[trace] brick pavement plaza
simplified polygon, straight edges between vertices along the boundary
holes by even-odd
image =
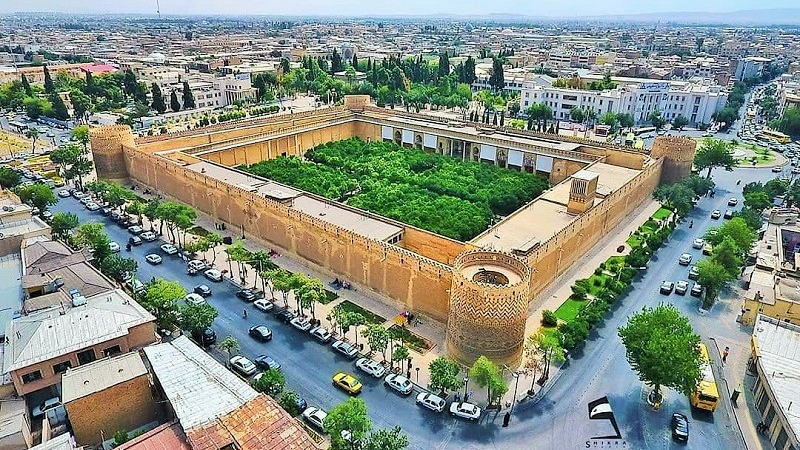
[[[526,336],[536,333],[540,327],[541,313],[544,309],[556,310],[571,294],[571,287],[576,280],[590,276],[599,265],[611,256],[626,254],[629,248],[625,242],[631,233],[649,218],[661,206],[657,201],[651,200],[638,208],[614,230],[597,243],[537,297],[530,307],[531,314],[526,324]],[[340,296],[329,304],[319,304],[315,306],[316,317],[322,321],[324,326],[331,328],[326,318],[335,306],[347,300],[386,319],[385,328],[394,325],[397,317],[404,309],[403,305],[353,282],[353,289],[333,288],[335,275],[312,263],[279,253],[272,260],[280,267],[291,272],[300,272],[322,281],[325,287]],[[431,342],[434,346],[423,355],[409,348],[413,366],[411,379],[421,387],[426,388],[429,381],[428,364],[439,356],[444,356],[445,324],[413,312],[420,320],[408,329]],[[226,276],[236,283],[241,284],[242,277],[237,264],[229,264],[224,245],[210,251],[198,253],[197,257],[210,262],[214,258],[211,252],[216,252],[216,268],[227,271]],[[245,233],[244,246],[251,251],[272,249],[269,244]],[[524,398],[533,381],[530,375],[521,372],[518,382],[517,399]],[[246,270],[243,285],[260,288],[261,282],[255,270]],[[209,231],[215,230],[214,219],[198,212],[197,225]],[[468,389],[473,392],[473,399],[479,403],[487,403],[486,391],[470,384]],[[514,390],[514,380],[511,373],[504,369],[504,375],[509,384],[509,390],[504,401],[506,405],[511,403]],[[225,231],[216,231],[223,236],[229,236],[235,241],[243,236],[241,229],[228,226]],[[557,378],[558,367],[553,367],[550,375],[551,385]],[[364,344],[364,352],[368,349],[367,340],[360,336],[358,344]],[[355,334],[352,329],[345,338],[349,341],[355,341]],[[290,293],[288,304],[293,310],[294,298]],[[195,235],[188,234],[188,240],[198,239]],[[617,248],[625,245],[625,251],[618,253]],[[142,216],[145,226],[149,224],[146,218]],[[165,233],[164,239],[169,240],[169,235]],[[380,353],[373,358],[380,359]]]

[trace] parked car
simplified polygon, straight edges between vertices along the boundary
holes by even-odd
[[[310,319],[302,316],[298,316],[289,321],[291,325],[299,330],[303,331],[307,331],[311,329],[312,325]]]
[[[69,191],[65,190],[62,190],[58,191],[58,196],[64,198],[69,197],[70,195]]]
[[[162,257],[156,254],[147,254],[145,258],[147,262],[154,265],[161,264],[163,260]]]
[[[109,207],[103,207],[100,211],[103,216],[108,216],[112,213],[112,209]]]
[[[449,409],[451,415],[452,415],[470,420],[476,421],[480,418],[481,414],[481,409],[477,406],[473,404],[465,402],[452,402]]]
[[[145,231],[140,234],[140,236],[144,241],[151,242],[156,240],[157,236],[151,231]]]
[[[142,227],[141,227],[137,225],[132,225],[127,228],[128,232],[134,235],[140,235],[143,231]]]
[[[202,340],[203,345],[211,345],[215,343],[217,339],[217,335],[215,331],[210,328],[206,328],[202,333],[202,335],[199,340]]]
[[[771,169],[773,173],[778,173],[782,172],[782,168],[778,166],[776,166]]]
[[[361,382],[354,376],[348,373],[344,372],[338,372],[333,376],[332,381],[335,386],[343,390],[349,394],[354,395],[358,395],[361,391],[363,386]]]
[[[731,210],[726,210],[724,214],[723,213],[723,218],[725,219],[729,219],[733,218],[733,211]]]
[[[312,336],[318,340],[323,343],[327,343],[332,337],[330,331],[325,328],[321,326],[317,326],[319,327],[312,328],[309,332]]]
[[[728,206],[736,206],[738,203],[738,199],[734,197],[730,197],[727,203]]]
[[[721,211],[719,210],[713,210],[711,214],[711,219],[713,219],[715,220],[720,218],[721,216]]]
[[[270,329],[266,326],[262,325],[257,325],[259,326],[254,326],[249,329],[249,335],[254,338],[263,342],[268,341],[272,339],[272,333]]]
[[[143,243],[142,239],[138,236],[133,236],[128,239],[128,243],[133,246],[137,246],[142,244]]]
[[[428,392],[423,392],[418,394],[416,398],[416,402],[417,404],[436,412],[441,412],[445,409],[446,401],[442,398]]]
[[[236,296],[241,299],[247,302],[253,302],[255,299],[255,294],[249,289],[241,289],[236,292]]]
[[[272,302],[265,299],[258,299],[260,300],[256,300],[253,304],[256,308],[257,309],[264,312],[267,312],[273,309],[274,305]]]
[[[390,374],[385,377],[384,384],[406,396],[411,393],[413,389],[413,383],[406,377],[399,374]]]
[[[109,243],[109,248],[111,252],[115,253],[120,252],[120,245],[117,243],[112,241],[112,242]]]
[[[666,281],[663,281],[660,287],[660,293],[666,295],[670,295],[672,292],[674,288],[674,283],[669,281],[664,280]]]
[[[274,314],[277,319],[283,322],[288,324],[290,321],[296,317],[296,315],[288,309],[284,308],[273,308]]]
[[[696,238],[698,239],[694,239],[692,246],[695,249],[702,249],[705,242],[702,238]]]
[[[701,296],[703,292],[703,288],[699,283],[695,282],[691,289],[690,294],[691,295],[696,297],[700,297]]]
[[[354,359],[358,354],[358,350],[352,345],[348,343],[343,341],[337,340],[332,345],[333,348],[350,359]]]
[[[245,376],[250,376],[256,373],[257,369],[256,365],[251,361],[245,357],[240,355],[236,355],[238,356],[233,356],[230,360],[230,364],[232,368],[241,374]]]
[[[684,414],[678,413],[673,413],[671,421],[671,427],[672,435],[673,439],[684,442],[687,442],[689,437],[689,425],[688,418]]]
[[[213,294],[212,293],[211,289],[206,285],[202,284],[200,285],[195,286],[193,292],[194,292],[203,296],[203,297],[207,297]]]
[[[50,410],[57,408],[61,406],[61,400],[57,397],[53,397],[46,400],[40,404],[34,407],[32,411],[32,418],[37,419],[42,417]]]
[[[709,243],[706,243],[703,247],[702,253],[704,254],[702,255],[711,255],[711,254],[713,251],[713,245]]]
[[[177,254],[178,250],[174,245],[167,243],[160,245],[160,248],[164,253],[168,255],[172,255]]]
[[[200,305],[206,303],[204,297],[196,293],[190,293],[185,296],[185,300],[187,304],[188,303],[196,305]]]
[[[383,365],[376,361],[372,360],[368,358],[362,357],[357,360],[355,364],[356,368],[376,378],[382,378],[386,371],[386,369]]]
[[[696,265],[692,265],[689,270],[688,274],[688,278],[691,280],[696,280],[698,276],[699,272],[699,270],[697,266]]]
[[[255,358],[254,362],[257,366],[263,370],[272,369],[277,370],[281,368],[281,365],[271,357],[267,355],[262,354]]]
[[[675,283],[675,293],[679,295],[685,295],[688,289],[689,283],[684,280],[680,280]]]
[[[320,430],[323,430],[324,423],[327,413],[323,410],[319,408],[313,407],[309,407],[302,412],[302,417],[308,422],[312,425]]]
[[[206,266],[204,262],[199,260],[192,260],[188,262],[187,267],[196,271],[200,271],[206,269]]]
[[[209,269],[204,272],[204,276],[208,279],[215,282],[219,282],[222,281],[222,274],[219,270],[213,269]]]
[[[688,253],[683,253],[679,258],[679,264],[682,265],[687,266],[691,263],[692,259],[692,255]]]
[[[87,202],[86,205],[85,204],[87,210],[92,211],[96,211],[100,209],[100,207],[97,203],[91,202]]]

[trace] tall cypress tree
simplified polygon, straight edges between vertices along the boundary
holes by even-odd
[[[188,81],[184,81],[183,86],[183,105],[185,109],[191,109],[195,108],[195,100],[192,92],[189,85]]]
[[[358,71],[358,63],[359,65],[358,59],[356,54],[354,53],[353,55],[351,64],[356,71]]]
[[[47,65],[43,66],[44,74],[44,86],[46,93],[51,94],[55,93],[55,86],[50,73]]]
[[[167,108],[165,103],[163,97],[162,93],[159,87],[156,83],[152,83],[151,86],[152,101],[151,105],[152,109],[156,110],[159,114],[163,114]]]
[[[179,103],[177,95],[175,90],[172,90],[170,97],[170,107],[174,112],[178,112],[181,108],[181,104]]]
[[[27,78],[24,73],[21,76],[21,82],[26,95],[27,96],[32,96],[33,94],[32,89]]]
[[[60,95],[56,93],[49,96],[50,100],[53,105],[53,114],[56,119],[64,121],[68,120],[69,114],[66,106]]]
[[[449,75],[450,71],[450,67],[449,58],[446,52],[442,52],[439,57],[438,72],[438,76],[441,78]]]
[[[94,96],[96,91],[96,87],[93,78],[92,73],[87,71],[85,79],[86,82],[85,89],[84,93],[89,96],[92,97]]]

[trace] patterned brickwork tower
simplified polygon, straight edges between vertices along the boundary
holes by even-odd
[[[470,364],[482,354],[497,363],[517,366],[521,358],[525,336],[531,272],[526,264],[513,256],[504,253],[480,250],[464,252],[455,259],[447,328],[446,349],[447,353],[463,363]]]
[[[123,146],[135,147],[134,137],[129,126],[125,125],[113,125],[93,128],[90,131],[90,141],[94,162],[97,172],[99,178],[116,180],[125,179],[129,176],[127,171],[125,158],[123,150]]]
[[[697,143],[692,139],[682,137],[670,136],[656,137],[650,154],[654,159],[664,158],[660,182],[664,184],[674,183],[683,179],[690,175],[693,162]]]

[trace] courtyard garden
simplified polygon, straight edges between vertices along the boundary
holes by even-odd
[[[285,157],[259,163],[243,168],[249,172],[314,193],[461,241],[470,240],[488,228],[495,216],[508,215],[539,195],[548,187],[548,181],[543,177],[476,162],[466,162],[449,157],[401,147],[393,143],[381,142],[368,143],[357,138],[323,144],[308,151],[305,158]]]

